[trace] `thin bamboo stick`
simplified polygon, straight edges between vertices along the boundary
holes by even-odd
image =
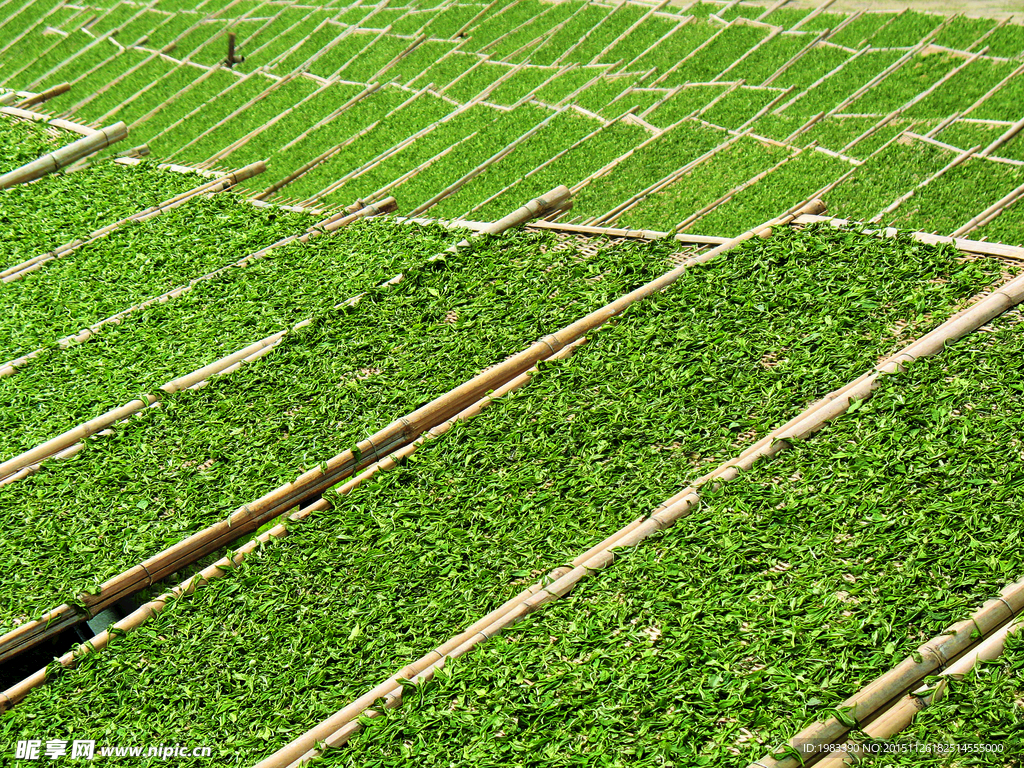
[[[833,4],[837,0],[826,0],[820,4],[807,15],[802,18],[795,24],[791,28],[791,30],[796,30],[805,23],[815,18],[822,13]]]
[[[521,144],[547,126],[561,111],[553,113],[538,124],[499,150],[475,168],[423,203],[410,212],[410,216],[420,215],[436,205],[441,201],[454,194],[479,175],[511,153]]]
[[[1004,209],[1012,204],[1024,194],[1024,184],[1022,184],[954,231],[950,236],[959,237],[969,233],[997,217]]]
[[[484,388],[462,386],[411,414],[413,420],[403,417],[393,423],[408,437],[376,446],[372,437],[357,444],[358,456],[350,450],[255,501],[241,507],[224,520],[196,533],[103,583],[98,593],[80,596],[82,607],[63,605],[49,611],[36,621],[27,622],[0,639],[0,660],[20,652],[63,630],[80,622],[97,611],[162,579],[204,556],[228,544],[272,518],[289,511],[306,499],[336,484],[343,479],[405,445],[530,368],[538,361],[560,351],[565,342],[536,357],[525,368],[500,364],[472,379],[485,381]],[[557,187],[545,196],[534,200],[482,229],[479,234],[498,234],[565,204],[569,196],[568,188]],[[448,248],[448,253],[467,246],[470,241],[464,240]],[[448,410],[429,407],[439,401],[449,405]],[[356,296],[338,305],[355,304],[361,296]],[[386,283],[399,282],[403,275],[397,275]],[[546,341],[531,346],[548,349]]]
[[[614,222],[624,213],[652,194],[656,194],[670,185],[675,183],[694,169],[749,134],[742,132],[728,139],[677,170],[670,173],[661,179],[614,207],[606,213],[592,220],[591,224],[595,226],[610,222]]]
[[[286,538],[290,533],[287,523],[281,523],[255,537],[238,549],[145,604],[86,643],[60,657],[57,662],[64,668],[74,668],[85,655],[98,652],[106,648],[112,636],[133,631],[163,610],[168,602],[191,594],[215,580],[230,575],[254,550],[275,540]],[[538,368],[534,366],[440,425],[424,433],[414,442],[375,463],[337,489],[337,494],[346,495],[379,472],[391,470],[425,443],[446,433],[455,423],[473,418],[496,400],[520,389],[530,383]],[[34,689],[44,684],[49,678],[48,668],[44,667],[0,694],[0,713],[8,710],[22,700]],[[288,523],[299,522],[312,514],[332,508],[329,501],[322,499],[288,516]],[[585,339],[581,339],[545,359],[546,362],[564,359],[570,356]]]
[[[1024,117],[1009,127],[1005,132],[992,142],[978,155],[983,158],[987,158],[1000,147],[1015,137],[1024,127]]]
[[[755,184],[765,177],[803,152],[802,148],[773,165],[741,183],[711,203],[685,218],[674,227],[674,232],[683,232],[706,215],[731,200],[736,195]]]
[[[266,167],[261,161],[245,167],[237,171],[214,180],[209,181],[165,201],[95,230],[84,238],[72,241],[47,252],[0,271],[0,280],[5,283],[21,279],[25,275],[42,267],[45,263],[68,255],[83,245],[96,241],[131,221],[145,221],[183,204],[188,200],[201,194],[214,194],[227,189],[264,171]],[[0,376],[5,375],[0,368]]]
[[[78,160],[101,150],[114,143],[127,137],[127,128],[123,122],[118,122],[89,136],[85,137],[41,157],[21,167],[0,176],[0,190],[16,185],[36,180]]]

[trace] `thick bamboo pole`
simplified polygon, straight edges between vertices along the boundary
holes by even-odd
[[[16,185],[36,180],[78,160],[101,150],[114,143],[128,137],[127,128],[123,122],[119,122],[89,136],[85,137],[41,157],[21,167],[0,176],[0,190]]]
[[[131,221],[145,221],[183,204],[192,198],[202,194],[216,194],[264,171],[266,167],[261,161],[245,167],[235,172],[207,182],[167,200],[100,228],[81,239],[74,240],[46,253],[34,257],[0,272],[0,280],[5,283],[20,279],[30,272],[37,270],[50,261],[66,256],[86,244],[102,238]],[[0,368],[0,376],[4,375]]]
[[[947,690],[946,681],[940,681],[938,685],[920,688],[899,699],[860,730],[872,739],[889,739],[910,726],[915,716],[920,712],[943,698]],[[1016,619],[1007,622],[939,672],[938,676],[945,678],[962,679],[980,661],[996,660],[1005,651],[1005,643],[1011,634],[1015,634],[1024,629],[1024,623],[1018,613]],[[857,742],[846,742],[847,750],[829,752],[812,745],[799,750],[808,754],[815,752],[825,752],[824,758],[815,763],[816,768],[838,768],[859,763],[876,755],[876,751]]]
[[[272,518],[289,511],[306,499],[319,493],[398,448],[410,443],[432,427],[436,426],[528,369],[539,360],[557,352],[569,342],[553,348],[541,341],[530,348],[550,349],[524,367],[513,368],[501,363],[470,381],[484,381],[482,386],[458,388],[436,400],[453,407],[443,410],[427,406],[414,412],[415,422],[403,416],[389,427],[392,434],[398,429],[404,436],[386,445],[375,445],[373,437],[357,444],[358,456],[350,450],[255,501],[240,508],[226,519],[194,534],[102,584],[98,593],[80,596],[84,609],[66,604],[47,612],[40,620],[25,623],[0,639],[0,660],[20,652],[81,621],[126,596],[133,594],[206,555],[228,544]],[[564,206],[569,197],[568,188],[557,187],[545,196],[534,200],[482,229],[480,234],[498,234],[544,214],[551,209]],[[467,239],[449,247],[448,252],[456,252],[470,243]],[[355,304],[360,297],[356,296],[338,305]],[[403,279],[401,273],[386,283],[393,283]]]
[[[1000,147],[1015,137],[1024,127],[1024,117],[1009,127],[1005,132],[992,142],[981,152],[979,156],[984,158],[989,156]]]
[[[43,91],[23,100],[17,104],[18,108],[27,109],[55,98],[71,90],[71,84],[64,82]]]
[[[57,662],[64,668],[74,668],[83,656],[103,650],[109,643],[112,636],[133,631],[163,610],[168,602],[188,595],[215,580],[230,575],[254,550],[273,541],[285,538],[291,533],[287,523],[299,521],[319,512],[332,508],[329,501],[321,499],[288,516],[288,521],[274,526],[211,565],[145,604],[86,643],[60,657]],[[417,440],[374,464],[335,490],[344,496],[380,472],[391,470],[425,443],[447,433],[455,423],[475,417],[496,400],[528,385],[537,371],[536,365],[448,420],[420,436]],[[8,710],[49,679],[48,667],[45,667],[0,693],[0,713]],[[548,362],[568,358],[585,339],[580,339],[544,360]]]
[[[954,625],[922,646],[909,658],[865,687],[849,701],[858,701],[849,713],[850,721],[858,723],[858,729],[879,737],[890,736],[909,725],[915,713],[921,709],[918,696],[905,695],[929,675],[962,675],[980,659],[995,658],[1000,654],[1009,632],[1021,626],[1020,621],[1014,621],[1024,610],[1024,580],[1004,587],[997,597],[988,601],[969,618]],[[752,764],[748,768],[777,768],[800,765],[822,755],[827,758],[815,764],[830,766],[841,765],[828,760],[828,745],[838,743],[854,726],[843,725],[834,718],[806,729],[790,740],[789,746],[799,757],[791,755],[778,759],[769,757]]]

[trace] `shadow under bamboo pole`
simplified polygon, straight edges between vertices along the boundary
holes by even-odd
[[[428,429],[445,420],[440,418],[415,433],[411,438],[389,446],[387,450],[375,448],[372,458],[367,451],[358,458],[347,451],[348,460],[328,474],[313,470],[251,504],[242,506],[226,519],[192,535],[103,583],[98,594],[80,594],[82,608],[66,604],[50,610],[39,620],[28,622],[0,638],[0,661],[23,651],[50,636],[91,616],[95,612],[143,589],[233,541],[251,530],[299,505],[303,500],[319,493],[399,447],[410,442]],[[535,199],[487,227],[485,233],[497,234],[526,222],[550,209],[565,206],[570,190],[560,185],[543,197]],[[463,402],[450,416],[454,415],[486,394],[529,368],[502,378],[468,402]],[[325,232],[334,231],[346,222],[343,211],[331,217],[334,221],[317,229]],[[434,258],[443,258],[444,254],[471,245],[465,238]],[[263,250],[288,242],[313,237],[315,233],[288,238]],[[558,351],[553,349],[538,359],[543,359]],[[341,304],[358,302],[358,295]],[[385,283],[396,282],[402,278],[401,274]],[[246,258],[251,260],[263,252],[258,252]],[[403,417],[396,423],[406,423]]]
[[[128,136],[126,124],[119,122],[45,155],[27,164],[0,176],[0,189],[5,189],[16,185],[33,181],[56,171],[82,158],[95,153],[118,141],[122,140]]]
[[[77,648],[64,654],[57,661],[64,668],[74,668],[85,654],[100,652],[108,645],[112,636],[134,630],[158,614],[165,608],[168,601],[192,594],[199,588],[227,575],[244,562],[246,557],[259,547],[275,540],[287,537],[291,532],[286,523],[281,523],[255,537],[244,545],[176,586],[143,605],[121,620],[113,624],[113,632],[108,628]],[[347,494],[379,472],[394,468],[398,461],[410,455],[426,442],[441,436],[459,421],[465,421],[478,415],[494,401],[528,385],[538,370],[535,366],[447,421],[423,434],[413,443],[369,467],[337,490],[338,494]],[[6,690],[0,693],[0,713],[8,710],[22,700],[34,689],[44,684],[49,678],[48,668],[44,667]],[[320,500],[289,516],[288,522],[299,521],[317,512],[331,508],[330,501]],[[568,358],[586,339],[581,339],[548,357],[546,362]],[[442,645],[438,652],[443,656],[446,647]],[[523,599],[531,593],[527,590],[522,595]]]
[[[84,238],[74,240],[45,253],[31,258],[0,272],[0,278],[4,282],[12,282],[39,268],[45,263],[64,256],[76,250],[80,247],[103,237],[131,221],[143,222],[179,206],[195,196],[202,194],[213,194],[228,189],[236,184],[253,177],[265,171],[266,165],[261,161],[215,179],[207,181],[197,187],[172,197],[167,200],[95,230]]]
[[[496,620],[483,629],[479,629],[459,647],[418,674],[413,682],[423,682],[431,677],[447,658],[455,658],[549,602],[565,595],[581,580],[594,571],[608,567],[616,557],[615,549],[635,546],[652,534],[667,528],[690,513],[700,502],[699,490],[703,485],[728,482],[760,460],[785,450],[794,438],[807,438],[829,421],[845,413],[854,401],[868,398],[882,376],[900,371],[907,362],[942,352],[945,344],[974,330],[1024,299],[1024,275],[884,360],[870,371],[827,396],[737,456],[659,505],[650,516],[638,518],[575,561],[572,569],[557,575],[548,584],[538,583],[533,595],[502,607]],[[346,708],[259,764],[255,768],[296,768],[319,754],[316,744],[340,745],[361,727],[356,718],[369,712],[354,713]],[[969,639],[976,628],[991,627],[993,621],[1005,621],[1012,605],[1024,606],[1024,588],[1023,584],[1018,594],[1006,591],[970,620],[959,625],[954,641]],[[371,692],[385,699],[385,707],[398,706],[404,690],[400,684],[382,694],[379,688]]]

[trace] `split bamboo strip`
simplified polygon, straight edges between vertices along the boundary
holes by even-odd
[[[11,106],[17,101],[18,97],[15,92],[11,91],[6,93],[0,94],[0,106]]]
[[[921,190],[931,183],[940,178],[946,173],[969,159],[980,149],[980,144],[961,153],[940,169],[922,181],[913,188],[901,196],[874,216],[868,220],[868,223],[879,223],[884,218],[894,212],[905,202],[913,197]]]
[[[804,762],[798,755],[815,753],[824,755],[827,745],[839,742],[853,729],[873,718],[892,702],[914,688],[928,675],[939,673],[961,655],[972,650],[981,651],[988,636],[1005,639],[999,628],[1008,629],[1012,619],[1024,610],[1024,582],[1016,582],[1000,591],[999,596],[988,601],[969,618],[951,626],[943,633],[919,647],[915,653],[859,691],[840,705],[846,716],[846,724],[835,718],[811,725],[789,740],[788,747],[793,753],[778,757],[769,755],[747,768],[797,768]],[[1015,294],[1006,293],[1012,282],[990,297],[1005,307],[990,318],[1013,306],[1005,302],[1021,302],[1024,298],[1019,284]],[[970,654],[965,658],[976,660],[977,654]],[[1023,283],[1019,277],[1014,283]]]
[[[780,115],[790,106],[805,96],[827,80],[836,75],[853,62],[870,51],[869,47],[865,46],[847,59],[820,77],[795,96],[789,101],[778,107],[774,110],[773,114]]]
[[[667,70],[651,84],[656,87],[675,72],[685,63],[709,46],[722,34],[734,24],[734,22],[729,22],[713,34],[700,45]]]
[[[38,463],[95,433],[125,419],[132,414],[160,399],[159,395],[145,394],[123,406],[113,409],[0,464],[0,478],[4,478],[28,466]],[[186,389],[261,349],[278,343],[288,330],[270,336],[188,374],[167,382],[159,388],[165,395]],[[368,205],[352,215],[344,211],[331,217],[316,229],[304,235],[294,237],[292,241],[307,242],[318,234],[333,232],[357,220],[395,210],[394,198],[389,198],[378,205]]]
[[[389,194],[396,188],[413,178],[456,150],[464,144],[470,141],[480,133],[476,130],[417,166],[402,174],[385,185],[369,194],[366,199],[372,201]]]
[[[510,191],[520,183],[549,166],[570,152],[575,150],[605,129],[621,120],[621,115],[607,124],[603,124],[574,143],[556,154],[527,173],[521,178],[517,179],[505,187],[477,205],[469,213],[475,213]]]
[[[26,86],[28,89],[33,90],[46,81],[60,70],[78,57],[94,48],[101,47],[106,44],[106,38],[96,38],[81,48],[78,49],[62,61],[51,68]],[[31,62],[31,57],[27,57],[30,64]],[[25,66],[19,72],[23,71]]]
[[[71,84],[64,82],[43,91],[25,99],[16,106],[22,109],[27,109],[55,98],[71,90]]]
[[[746,130],[777,105],[779,101],[791,94],[796,88],[796,86],[790,86],[773,99],[767,104],[759,110],[749,119],[735,129],[736,131],[741,132]]]
[[[562,110],[555,112],[495,153],[466,174],[411,211],[409,216],[418,216],[457,192],[463,187],[490,167],[512,153],[521,144],[547,126],[554,118],[560,114]]]
[[[947,244],[964,253],[991,256],[1004,261],[1024,263],[1024,247],[961,238],[954,236],[947,236],[917,231],[904,233],[920,242],[928,244]],[[794,222],[795,226],[823,222],[840,228],[857,227],[859,223],[836,217],[822,216],[800,216]],[[879,228],[864,228],[856,230],[864,234],[869,234],[879,237],[895,237],[902,231],[891,227]]]
[[[802,18],[795,24],[791,28],[791,30],[796,30],[805,23],[815,18],[822,13],[833,4],[837,0],[825,0],[807,15]]]
[[[660,0],[654,6],[650,6],[649,10],[645,13],[609,43],[595,56],[588,63],[593,64],[598,63],[601,59],[612,51],[614,47],[624,40],[656,13],[660,11],[669,4],[670,0]]]
[[[226,158],[234,152],[243,147],[255,137],[268,130],[278,122],[296,110],[301,110],[304,104],[328,90],[333,85],[329,83],[322,86],[309,95],[304,97],[269,120],[253,129],[241,137],[215,153],[205,160],[203,165],[207,165]]]
[[[689,118],[697,118],[702,116],[707,112],[714,108],[717,104],[738,89],[745,85],[745,80],[741,79],[740,80],[730,83],[724,91],[712,99],[706,104],[691,111],[686,117]],[[698,87],[705,85],[704,83],[686,83],[681,88]],[[722,86],[726,83],[720,83]]]
[[[377,82],[372,82],[367,84],[364,90],[344,103],[341,107],[333,111],[319,121],[308,128],[297,136],[281,147],[280,152],[286,151],[299,142],[305,139],[313,132],[323,127],[359,102],[366,98],[381,88],[381,84]]]
[[[770,15],[784,6],[790,1],[788,0],[778,0],[762,12],[755,20],[762,21]]]
[[[928,138],[934,138],[939,135],[942,131],[960,118],[963,113],[959,112],[955,112],[944,118],[934,127],[924,134]]]
[[[95,230],[84,238],[72,241],[50,251],[0,271],[0,280],[5,283],[21,279],[25,275],[42,267],[45,263],[68,255],[83,245],[98,240],[131,221],[145,221],[180,206],[193,197],[203,194],[216,194],[265,171],[265,164],[258,162],[179,194],[165,201]],[[4,375],[0,368],[0,376]]]
[[[962,113],[962,117],[965,117],[980,107],[1006,85],[1010,82],[1015,80],[1019,76],[1024,73],[1024,62],[1017,67],[1008,75],[979,98],[968,108]]]
[[[670,185],[678,181],[694,169],[749,134],[741,132],[723,142],[676,170],[616,206],[606,213],[592,220],[591,224],[595,226],[615,221],[624,213],[652,194],[656,194]]]
[[[145,66],[155,60],[161,57],[161,53],[153,52],[144,59],[129,68],[97,89],[85,96],[66,110],[66,114],[74,114],[103,94],[117,87],[123,82]],[[106,118],[106,114],[116,110],[123,105],[120,104],[100,118],[101,121]],[[133,100],[133,98],[126,99],[122,104]]]
[[[21,167],[0,176],[0,190],[16,185],[36,180],[78,160],[101,150],[114,143],[127,137],[127,128],[123,122],[118,122],[89,136],[85,137],[41,157]]]
[[[151,297],[104,319],[75,334],[63,337],[55,342],[56,348],[66,348],[72,345],[86,342],[107,325],[120,323],[127,316],[157,303],[164,303],[187,293],[198,284],[211,279],[230,269],[241,268],[254,261],[264,258],[275,249],[295,241],[305,242],[322,230],[328,230],[345,211],[331,214],[328,218],[309,228],[302,234],[289,236],[248,255],[236,262],[218,268],[210,272],[192,279],[187,283],[157,296]],[[47,348],[43,347],[4,364],[0,369],[0,377],[13,374],[17,369],[45,352]],[[381,204],[378,213],[389,212]]]
[[[546,342],[538,342],[525,352],[513,357],[513,361],[526,359],[532,350],[549,350],[535,356],[527,366],[499,364],[406,417],[402,417],[384,430],[347,451],[255,501],[241,507],[224,520],[196,533],[103,583],[98,593],[79,596],[82,607],[64,605],[47,612],[38,620],[24,624],[0,638],[0,660],[20,652],[82,621],[121,599],[147,587],[257,528],[265,522],[291,510],[303,502],[408,443],[527,370],[540,360],[560,351],[566,344],[553,348]],[[534,200],[487,226],[480,234],[498,234],[565,204],[569,197],[568,188],[557,187],[545,196]],[[445,252],[457,251],[471,243],[463,239]],[[393,435],[397,432],[396,439],[384,444],[381,434]],[[338,305],[355,304],[361,296],[356,296]],[[393,283],[403,279],[400,273],[386,283]],[[571,342],[585,334],[579,333]]]
[[[467,107],[463,105],[453,112],[448,114],[441,120],[426,127],[390,146],[366,162],[337,179],[331,182],[326,187],[305,199],[304,204],[314,204],[322,197],[340,188],[346,182],[368,171],[392,155],[408,146],[418,139],[454,118],[457,113],[461,113]],[[431,83],[428,85],[415,91],[404,101],[389,111],[382,119],[363,129],[344,143],[347,144],[368,133],[380,122],[394,115],[418,99],[430,94]]]
[[[176,101],[210,78],[213,74],[221,69],[220,65],[203,70],[202,74],[183,89],[173,92],[165,99],[161,101],[148,112],[136,119],[129,125],[129,129],[134,129],[147,122],[154,117],[163,109]],[[173,70],[138,93],[143,94],[151,87],[157,86],[163,80],[171,76]],[[167,130],[181,123],[185,118],[176,119],[172,124],[155,135],[154,139]],[[178,70],[186,67],[195,66],[178,62]],[[199,106],[189,112],[185,117],[198,111]],[[172,59],[168,55],[163,58]]]
[[[289,515],[286,523],[281,523],[262,533],[216,562],[145,604],[112,626],[58,659],[58,663],[64,668],[73,669],[84,655],[101,651],[107,647],[112,636],[133,631],[163,610],[169,601],[190,595],[200,588],[217,579],[230,575],[254,550],[275,540],[286,538],[291,533],[287,523],[303,520],[311,515],[331,508],[330,502],[321,499]],[[414,453],[421,445],[446,433],[455,423],[471,419],[496,400],[528,385],[538,369],[534,366],[446,421],[421,435],[417,440],[372,465],[337,489],[337,494],[346,495],[379,472],[393,469],[399,461]],[[8,710],[22,700],[34,689],[44,684],[49,678],[48,668],[44,667],[15,685],[0,693],[0,713]],[[586,338],[583,338],[544,359],[548,362],[568,358]]]
[[[624,63],[622,69],[625,70],[630,70],[633,65],[640,60],[663,44],[666,40],[677,32],[694,18],[691,16],[682,16],[678,24],[660,38],[645,49],[639,54],[629,61]],[[664,14],[658,13],[659,18],[664,18]]]
[[[669,232],[650,230],[636,230],[607,227],[571,224],[539,220],[529,224],[527,228],[540,229],[570,234],[592,235],[608,237],[650,240],[671,237],[680,243],[717,246],[728,242],[731,238],[716,236],[685,234],[674,235]],[[476,223],[460,221],[460,224],[472,225]]]
[[[844,99],[825,114],[830,117],[842,112],[849,106],[876,87],[924,50],[932,39],[938,34],[940,28],[936,28],[920,43],[872,78],[866,83]]]
[[[704,216],[730,201],[737,194],[752,186],[803,152],[804,150],[800,149],[768,168],[733,188],[716,200],[685,218],[674,227],[673,232],[683,232]]]
[[[606,567],[615,547],[632,546],[664,526],[657,523],[653,528],[649,525],[657,517],[641,517],[574,560],[571,568],[566,566],[557,569],[444,644],[401,670],[315,727],[258,764],[255,768],[295,768],[319,754],[318,744],[325,742],[330,746],[340,746],[359,726],[359,718],[379,714],[368,708],[383,697],[387,708],[397,707],[401,700],[404,679],[419,682],[427,680],[449,659],[457,658],[551,600],[562,596],[591,571]],[[660,278],[625,296],[591,315],[604,315],[602,322],[615,315],[605,312],[617,304],[620,312],[631,303],[664,289],[691,267],[708,261],[752,237],[769,235],[774,227],[787,224],[800,212],[824,209],[821,201],[815,201],[761,225],[704,254],[688,260]],[[548,337],[556,344],[546,344],[547,353],[564,347],[556,334]],[[562,332],[566,332],[586,322],[585,317]],[[656,516],[666,504],[654,511]],[[626,542],[639,533],[631,544]]]
[[[947,683],[941,680],[937,686],[928,686],[909,693],[859,729],[872,739],[889,739],[910,725],[917,713],[942,699],[947,689]],[[1018,612],[1015,620],[1010,620],[939,672],[938,676],[945,678],[962,679],[978,662],[995,660],[1004,652],[1007,637],[1024,629],[1024,624]],[[814,765],[818,768],[835,768],[858,763],[875,755],[872,749],[864,747],[857,742],[847,742],[849,749],[842,752],[829,753]],[[812,744],[810,751],[815,751]]]

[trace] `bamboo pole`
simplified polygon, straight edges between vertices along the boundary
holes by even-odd
[[[64,82],[43,91],[25,99],[16,105],[18,108],[27,109],[55,98],[71,90],[71,84]]]
[[[840,742],[852,729],[874,717],[875,726],[890,724],[905,727],[904,716],[908,713],[902,702],[896,702],[895,717],[886,714],[886,706],[916,687],[926,676],[944,670],[957,674],[997,647],[999,651],[1014,618],[1024,611],[1024,580],[1004,587],[997,597],[988,601],[969,618],[951,626],[942,634],[930,640],[904,661],[866,686],[839,707],[846,715],[846,724],[835,718],[811,725],[789,740],[788,747],[795,753],[776,758],[772,754],[752,764],[747,768],[799,768],[803,755],[826,754],[826,746]],[[959,657],[964,661],[961,665],[953,661]]]
[[[917,714],[943,698],[947,690],[946,680],[941,680],[937,686],[926,686],[909,693],[864,726],[860,730],[872,739],[889,739],[910,725]],[[978,662],[995,660],[1003,653],[1008,637],[1024,629],[1024,623],[1018,613],[1016,620],[1009,621],[937,674],[943,678],[962,679]],[[869,747],[865,747],[858,742],[847,742],[849,749],[842,752],[829,753],[814,765],[818,768],[835,768],[858,763],[877,754]],[[815,751],[813,744],[808,752]]]
[[[196,533],[103,583],[98,593],[79,596],[81,607],[66,604],[50,610],[38,620],[26,623],[0,638],[0,661],[16,654],[80,622],[121,599],[153,584],[206,555],[229,544],[269,520],[291,510],[305,500],[405,445],[530,368],[539,360],[556,353],[568,344],[564,343],[537,356],[524,368],[500,364],[477,376],[470,382],[482,381],[485,386],[462,386],[411,414],[412,420],[403,416],[386,429],[408,435],[385,445],[374,445],[374,436],[357,444],[358,455],[349,450],[253,502],[241,507],[224,520]],[[570,196],[567,187],[557,187],[545,196],[534,200],[483,228],[478,234],[498,234],[564,205]],[[438,259],[469,245],[469,240],[462,240],[434,258]],[[354,296],[337,307],[357,303],[361,296]],[[447,405],[447,410],[429,407],[439,401]],[[532,348],[548,349],[547,342],[537,342]],[[384,284],[399,282],[403,277],[400,273]],[[527,356],[520,352],[517,359],[524,360]],[[66,437],[60,444],[69,444]]]
[[[74,668],[85,655],[98,652],[106,648],[112,636],[133,631],[163,610],[169,601],[187,596],[213,581],[231,574],[256,549],[271,542],[285,538],[291,533],[288,524],[303,520],[311,515],[331,508],[331,502],[321,499],[290,515],[285,523],[279,524],[255,537],[238,549],[145,604],[86,643],[60,657],[57,662],[64,668]],[[480,413],[496,400],[522,388],[530,383],[538,368],[534,366],[448,420],[426,432],[415,441],[387,457],[376,462],[336,490],[339,495],[347,494],[370,479],[379,472],[391,470],[425,443],[447,433],[456,422],[469,420]],[[8,710],[26,697],[33,689],[45,684],[50,676],[45,667],[0,693],[0,713]],[[581,339],[544,359],[548,362],[568,358],[585,339]]]
[[[757,43],[736,59],[727,67],[712,78],[709,82],[713,83],[721,80],[725,75],[752,55],[769,42],[782,33],[782,28],[774,28],[763,38]]]
[[[826,0],[820,4],[807,15],[802,18],[795,24],[791,28],[791,30],[796,30],[805,23],[815,18],[829,8],[837,0]]]
[[[979,157],[986,158],[990,156],[994,151],[1015,137],[1024,127],[1024,117],[1009,127],[1005,132],[992,142],[980,153]]]
[[[38,269],[50,261],[66,256],[84,245],[102,238],[131,221],[142,222],[180,206],[192,198],[202,194],[216,194],[265,171],[265,166],[261,161],[216,179],[205,182],[197,187],[174,196],[165,201],[97,229],[83,238],[69,242],[55,249],[12,266],[0,272],[0,280],[5,283],[13,282]],[[4,375],[0,368],[0,376]]]
[[[101,150],[114,143],[127,137],[127,128],[123,122],[118,122],[89,136],[85,137],[41,157],[21,167],[0,176],[0,189],[4,189],[20,184],[36,180],[78,160]]]
[[[17,94],[12,91],[6,93],[0,94],[0,106],[9,106],[14,105],[18,98]]]

